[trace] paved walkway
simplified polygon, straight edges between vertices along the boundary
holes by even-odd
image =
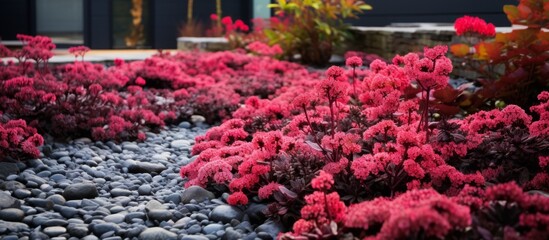
[[[92,50],[88,52],[85,56],[84,60],[92,62],[103,62],[114,61],[114,59],[118,58],[126,60],[142,60],[151,56],[159,52],[156,50],[139,49],[141,50]],[[54,64],[67,63],[74,62],[75,58],[74,55],[70,54],[67,49],[54,49],[54,55],[49,62]],[[2,58],[1,60],[5,62],[11,60],[17,61],[15,58]],[[163,50],[170,52],[177,51],[175,50]]]

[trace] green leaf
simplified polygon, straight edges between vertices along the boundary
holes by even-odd
[[[293,9],[297,9],[298,7],[299,6],[295,3],[290,3],[286,5],[287,8],[293,10]]]
[[[373,9],[371,5],[367,4],[362,4],[364,5],[360,5],[359,8],[362,10],[371,10]]]
[[[278,4],[268,4],[268,8],[278,8],[281,6]]]
[[[317,10],[321,8],[322,4],[321,2],[315,2],[311,4],[311,7]]]
[[[323,32],[327,35],[331,35],[332,31],[330,26],[327,23],[319,21],[320,20],[316,20],[317,28],[318,29]]]

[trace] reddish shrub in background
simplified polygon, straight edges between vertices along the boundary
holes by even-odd
[[[38,158],[40,154],[38,147],[42,146],[44,141],[41,135],[38,134],[35,128],[28,126],[24,120],[18,119],[20,120],[11,120],[5,123],[0,122],[0,157],[9,157],[15,160],[18,160],[30,158]]]
[[[540,92],[549,90],[549,67],[547,63],[549,59],[549,33],[546,29],[549,25],[549,8],[545,0],[520,0],[517,5],[505,5],[503,9],[511,24],[525,26],[505,33],[495,33],[492,25],[479,18],[465,16],[456,20],[455,27],[458,34],[466,34],[462,43],[451,45],[451,52],[457,57],[462,58],[464,67],[473,73],[474,77],[471,81],[478,87],[465,91],[457,101],[469,112],[493,108],[497,102],[499,106],[507,104],[514,104],[526,109],[537,102],[535,98]]]

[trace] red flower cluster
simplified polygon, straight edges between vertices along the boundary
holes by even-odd
[[[468,16],[467,15],[456,19],[454,25],[455,31],[458,36],[464,35],[468,33],[471,34],[478,34],[481,36],[492,37],[496,34],[494,25],[490,23],[486,23],[486,21],[478,17]]]
[[[313,188],[313,189],[326,192],[327,191],[331,189],[334,183],[334,180],[332,175],[323,171],[320,171],[320,174],[311,181],[311,185]]]
[[[0,57],[11,57],[13,53],[12,52],[12,51],[5,46],[4,45],[0,45]]]
[[[221,19],[220,23],[224,26],[221,27],[217,26],[213,26],[213,28],[206,31],[211,35],[222,35],[224,34],[227,38],[228,37],[233,33],[237,31],[246,32],[250,30],[249,26],[245,24],[242,20],[238,19],[235,22],[230,16],[226,16],[222,18]],[[218,21],[219,17],[215,14],[211,14],[209,18],[213,21]]]
[[[44,141],[41,135],[38,134],[35,128],[28,126],[24,120],[18,119],[20,120],[11,120],[6,123],[0,122],[0,157],[10,157],[14,160],[18,160],[30,158],[38,158],[40,154],[38,147],[42,146]]]
[[[240,192],[235,192],[228,197],[227,202],[232,205],[245,205],[248,203],[248,199],[246,195],[244,193]]]

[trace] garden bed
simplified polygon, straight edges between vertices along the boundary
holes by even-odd
[[[117,58],[111,68],[78,60],[70,64],[46,68],[52,47],[46,39],[23,36],[30,44],[19,53],[42,64],[36,65],[26,61],[1,66],[0,110],[2,114],[0,153],[7,161],[39,159],[10,165],[14,172],[4,174],[1,211],[5,213],[0,232],[12,238],[58,236],[69,238],[92,234],[97,238],[183,239],[298,238],[372,237],[385,239],[418,238],[492,239],[510,237],[529,239],[546,239],[549,233],[549,186],[549,113],[549,92],[540,93],[536,104],[527,110],[513,105],[460,117],[444,112],[440,102],[444,99],[452,66],[446,55],[447,47],[439,46],[393,59],[392,64],[376,60],[366,69],[358,57],[347,58],[346,67],[331,67],[324,72],[310,71],[300,65],[240,52],[183,52],[174,54],[160,53],[142,61],[126,62]],[[187,202],[185,195],[196,191],[210,200],[195,195],[195,202]],[[79,48],[70,51],[82,59],[87,49]],[[216,125],[206,130],[200,122]]]

